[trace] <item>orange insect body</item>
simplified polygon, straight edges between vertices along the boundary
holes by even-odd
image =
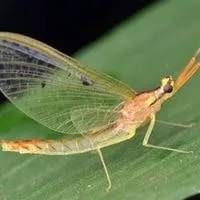
[[[16,34],[8,33],[0,33],[0,49],[2,54],[0,58],[0,89],[9,100],[19,107],[22,111],[32,118],[44,125],[52,129],[62,133],[68,133],[66,127],[76,129],[68,129],[75,134],[79,133],[83,136],[79,136],[74,139],[48,140],[40,140],[0,141],[3,151],[11,151],[23,153],[54,155],[64,155],[88,152],[91,151],[97,151],[102,162],[108,181],[108,191],[111,187],[111,180],[100,149],[132,138],[135,134],[136,129],[150,121],[148,129],[143,141],[143,146],[185,153],[189,153],[192,151],[187,151],[152,145],[148,143],[149,138],[155,123],[155,114],[161,109],[161,104],[169,98],[188,81],[199,68],[200,64],[198,57],[200,53],[200,48],[195,54],[181,73],[175,83],[170,76],[162,79],[161,84],[157,89],[141,93],[137,93],[122,83],[106,75],[100,75],[84,66],[82,66],[75,60],[42,43],[30,38]],[[113,97],[120,97],[121,101],[119,104]],[[186,127],[190,127],[191,125],[186,126],[176,124],[179,126]],[[68,108],[64,103],[69,103]],[[79,98],[76,104],[76,96]],[[107,104],[103,99],[106,98]],[[164,122],[165,123],[175,125],[175,124]],[[83,128],[89,128],[85,131]],[[55,97],[55,101],[51,100]],[[78,102],[82,100],[82,104]],[[69,124],[72,123],[73,127]]]
[[[146,123],[151,119],[151,115],[153,115],[160,110],[162,102],[171,96],[169,93],[164,91],[162,87],[157,89],[150,92],[146,92],[139,94],[135,97],[127,101],[124,105],[120,112],[121,112],[120,118],[118,120],[114,125],[106,127],[105,129],[101,129],[97,131],[92,132],[88,137],[79,137],[74,139],[50,140],[36,140],[14,141],[3,141],[0,143],[2,146],[4,151],[14,151],[22,153],[46,154],[51,155],[63,155],[77,153],[81,153],[96,150],[97,147],[103,148],[112,144],[122,142],[118,140],[118,134],[120,130],[126,130],[124,136],[125,139],[129,139],[128,135],[130,134],[129,130],[133,127],[136,129]],[[169,78],[166,79],[170,79],[165,86],[165,87],[169,88],[173,87],[169,84],[173,85],[173,81]],[[117,140],[114,140],[115,135]],[[123,136],[123,133],[120,135]]]

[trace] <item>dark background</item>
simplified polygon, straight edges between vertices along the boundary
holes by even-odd
[[[111,28],[130,16],[136,14],[145,8],[156,2],[155,0],[145,0],[129,1],[125,0],[113,1],[108,1],[104,0],[98,1],[56,1],[44,0],[40,1],[22,0],[0,0],[0,31],[5,31],[21,33],[35,38],[49,44],[70,55],[77,51],[81,47],[91,42],[107,32]]]

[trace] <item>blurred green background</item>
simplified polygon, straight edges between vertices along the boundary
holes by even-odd
[[[36,199],[61,200],[73,200],[82,199],[93,200],[106,199],[113,200],[132,199],[153,200],[157,199],[170,200],[182,199],[199,192],[200,188],[200,177],[199,173],[200,167],[200,135],[199,83],[199,77],[198,72],[188,84],[164,105],[157,118],[163,120],[180,123],[198,123],[194,128],[187,129],[157,124],[151,138],[151,143],[164,146],[194,151],[194,154],[181,154],[159,150],[144,148],[141,143],[147,127],[141,128],[132,140],[103,149],[103,153],[113,182],[113,188],[108,194],[105,190],[107,184],[104,172],[100,161],[97,155],[89,153],[80,155],[66,156],[50,156],[28,155],[0,152],[0,200],[32,200]],[[200,1],[174,0],[176,1],[162,1],[143,11],[114,28],[106,35],[83,49],[75,55],[77,59],[93,68],[103,71],[127,83],[137,91],[152,89],[158,86],[162,77],[168,75],[177,76],[194,53],[200,46],[200,28],[199,24],[200,14]],[[31,120],[9,103],[0,107],[0,139],[56,138],[61,136]]]

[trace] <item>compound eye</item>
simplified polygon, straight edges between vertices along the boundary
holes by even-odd
[[[168,84],[164,86],[164,93],[171,93],[173,90],[173,86],[172,86],[169,84]]]

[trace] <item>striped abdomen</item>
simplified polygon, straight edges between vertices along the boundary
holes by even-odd
[[[8,141],[0,141],[0,145],[2,146],[2,150],[5,151],[11,151],[23,153],[37,154],[56,155],[66,155],[71,154],[82,153],[92,151],[97,149],[98,148],[102,148],[122,141],[128,139],[133,136],[135,132],[134,128],[128,130],[122,129],[118,126],[115,124],[104,128],[103,128],[97,131],[90,135],[78,137],[74,139],[66,139],[66,138],[58,140],[30,140]]]
[[[79,153],[83,153],[85,152],[94,150],[94,148],[90,140],[83,137],[79,137],[81,138],[71,139],[51,140],[29,140],[9,141],[1,141],[0,144],[2,146],[2,150],[5,151],[12,151],[22,153],[38,154],[55,155],[63,155]]]

